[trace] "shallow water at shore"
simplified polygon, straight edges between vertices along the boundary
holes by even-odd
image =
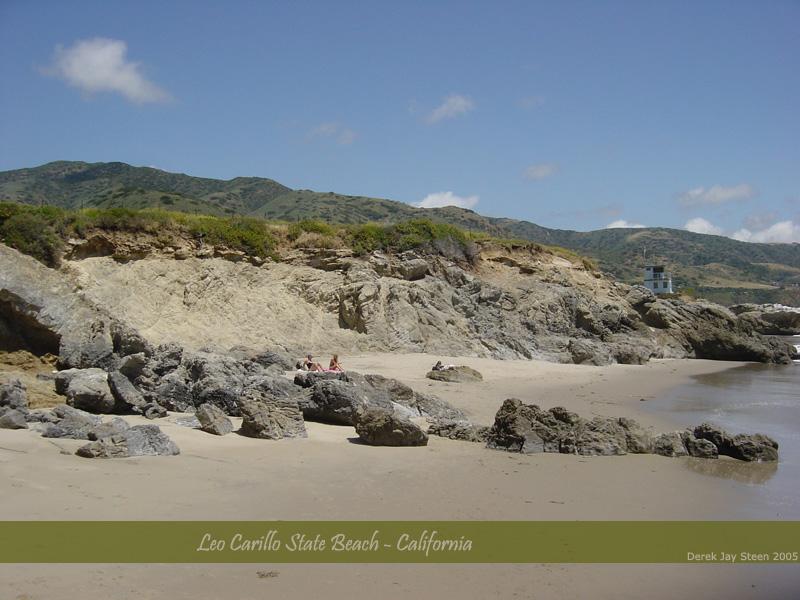
[[[689,459],[686,463],[688,469],[710,476],[728,479],[743,484],[743,518],[758,520],[800,520],[800,392],[800,365],[777,366],[773,365],[748,364],[717,373],[695,376],[692,382],[673,389],[662,397],[648,403],[648,408],[666,416],[682,426],[692,426],[707,422],[716,423],[731,433],[764,433],[779,442],[779,463],[747,463],[724,458],[719,460]]]

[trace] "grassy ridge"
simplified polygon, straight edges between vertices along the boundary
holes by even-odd
[[[564,254],[572,261],[569,251],[588,258],[602,270],[627,283],[641,283],[644,264],[665,264],[672,274],[675,287],[724,304],[747,301],[776,302],[800,306],[800,244],[762,244],[741,242],[724,237],[663,228],[610,229],[588,232],[549,229],[521,220],[487,217],[460,207],[419,208],[398,201],[291,189],[269,179],[241,177],[226,181],[194,177],[120,163],[87,163],[62,161],[28,169],[0,172],[0,201],[36,206],[52,205],[64,209],[128,210],[183,213],[197,217],[209,215],[237,224],[233,229],[245,230],[227,235],[246,245],[245,238],[256,235],[237,218],[248,217],[275,223],[323,222],[334,228],[335,236],[294,228],[294,243],[324,246],[347,245],[366,249],[398,244],[397,248],[421,242],[434,245],[423,227],[420,231],[393,230],[392,235],[378,231],[394,224],[425,220],[434,224],[456,226],[473,241],[481,234],[502,238],[515,238],[564,249]],[[362,226],[367,227],[356,239],[344,242],[337,227],[348,227],[351,232]],[[270,230],[281,245],[282,230],[273,226]],[[18,222],[16,229],[35,227],[35,223]],[[25,240],[16,233],[12,243],[25,246]],[[40,243],[43,256],[48,255],[47,244]]]
[[[293,223],[272,222],[261,219],[237,217],[219,218],[210,216],[151,210],[140,211],[128,208],[65,210],[50,206],[39,207],[12,203],[0,203],[0,238],[5,244],[33,257],[48,266],[57,267],[68,237],[85,237],[93,231],[116,231],[134,234],[150,234],[165,245],[169,245],[176,234],[208,244],[224,246],[254,256],[279,260],[281,249],[293,247],[316,247],[321,248],[350,247],[357,254],[367,254],[375,251],[398,252],[415,249],[459,260],[473,260],[477,254],[477,246],[469,234],[457,227],[421,219],[392,224],[335,225],[307,219]]]

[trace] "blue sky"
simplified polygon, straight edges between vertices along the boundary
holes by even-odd
[[[418,205],[458,204],[489,216],[523,219],[548,227],[586,231],[616,225],[684,228],[754,241],[800,242],[800,1],[487,1],[321,2],[1,0],[0,15],[0,171],[37,166],[54,160],[117,161],[215,179],[252,176],[272,178],[292,188],[385,198]]]

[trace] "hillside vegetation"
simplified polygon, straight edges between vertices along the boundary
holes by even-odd
[[[308,219],[290,223],[243,217],[222,218],[156,210],[140,211],[128,208],[65,210],[50,206],[40,207],[0,202],[0,241],[35,258],[47,266],[56,267],[67,248],[70,238],[88,238],[98,232],[121,232],[150,238],[153,244],[163,248],[177,246],[177,242],[188,239],[197,245],[220,246],[255,257],[280,261],[282,254],[294,248],[349,248],[358,256],[379,251],[394,253],[416,250],[462,261],[472,261],[478,253],[475,241],[490,239],[484,234],[470,234],[453,225],[420,219],[388,224],[369,223],[361,225],[335,225]],[[515,242],[493,239],[498,242],[511,244]],[[532,244],[520,241],[519,245]]]
[[[200,217],[206,214],[241,224],[241,218],[290,223],[320,221],[332,227],[377,224],[388,225],[417,220],[456,226],[468,235],[486,234],[496,237],[521,239],[577,253],[594,261],[602,269],[624,283],[641,283],[644,264],[665,264],[673,277],[674,286],[685,294],[729,304],[743,302],[777,302],[800,307],[800,244],[750,244],[722,237],[664,228],[610,229],[588,232],[548,229],[529,222],[505,218],[489,218],[466,209],[451,207],[422,209],[397,201],[306,190],[293,190],[269,178],[241,177],[226,181],[169,173],[149,167],[134,167],[121,163],[89,163],[61,161],[37,167],[0,173],[0,202],[37,206],[44,210],[47,205],[89,216],[88,208],[99,211],[128,210],[180,213]],[[79,227],[84,217],[74,217]]]

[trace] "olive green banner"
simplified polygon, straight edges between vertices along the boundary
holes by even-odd
[[[756,563],[797,562],[800,549],[800,522],[560,522],[460,521],[426,522],[368,521],[252,522],[229,521],[63,522],[8,521],[0,523],[0,562],[7,563],[693,563]]]

